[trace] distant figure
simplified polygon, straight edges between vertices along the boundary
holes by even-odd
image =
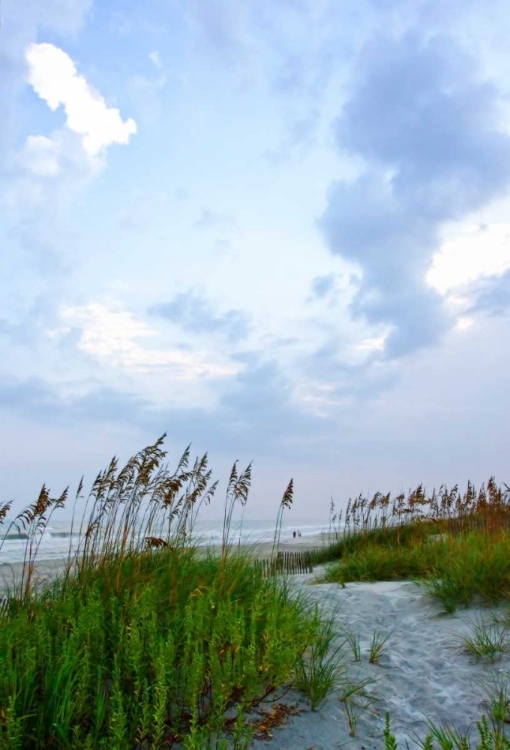
[[[296,531],[293,531],[293,538],[296,538]]]
[[[302,532],[298,531],[298,537],[301,537],[301,533]]]

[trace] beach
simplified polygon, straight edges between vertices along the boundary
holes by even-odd
[[[330,750],[345,746],[362,750],[381,749],[385,715],[390,712],[392,730],[402,748],[407,741],[412,747],[416,738],[425,739],[429,721],[438,726],[445,725],[477,738],[476,722],[487,709],[487,699],[480,682],[496,683],[499,678],[510,675],[510,657],[507,652],[493,664],[475,660],[461,650],[456,640],[459,635],[470,633],[475,620],[489,622],[491,615],[500,615],[506,608],[473,606],[448,614],[417,584],[407,581],[338,584],[317,582],[325,570],[325,566],[316,566],[313,573],[289,575],[290,586],[297,592],[305,593],[311,603],[317,603],[322,616],[334,616],[336,641],[333,646],[344,643],[345,676],[351,684],[367,683],[349,705],[349,717],[344,700],[346,681],[331,692],[319,710],[312,711],[308,700],[294,688],[282,690],[248,716],[249,720],[258,724],[278,705],[283,705],[289,714],[280,725],[265,733],[257,732],[251,747],[263,749],[270,738],[273,750]],[[280,551],[295,552],[321,548],[324,538],[318,535],[314,537],[299,537],[279,544]],[[64,559],[38,562],[36,573],[38,580],[48,582],[64,569]],[[0,587],[19,581],[22,564],[0,565]],[[375,633],[388,638],[377,661],[369,663],[370,646]],[[258,559],[269,558],[273,544],[263,542],[248,545],[252,555]],[[346,628],[359,639],[360,659],[356,660],[349,644],[345,643]],[[207,548],[219,552],[218,545]]]
[[[281,541],[278,546],[278,550],[284,552],[303,552],[321,549],[327,542],[327,534],[318,534],[298,537]],[[248,548],[256,559],[269,559],[273,550],[273,543],[265,541],[261,542],[254,541],[250,544],[245,544],[240,546]],[[211,545],[208,547],[217,553],[221,550],[221,546],[217,545]]]

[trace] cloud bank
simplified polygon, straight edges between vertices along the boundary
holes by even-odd
[[[494,85],[480,79],[475,63],[450,35],[412,32],[397,39],[380,36],[368,43],[361,54],[350,94],[334,127],[337,148],[364,159],[364,171],[353,181],[337,180],[330,186],[326,208],[319,222],[331,252],[359,265],[363,276],[351,306],[352,314],[373,324],[389,326],[383,355],[387,358],[399,357],[428,346],[435,345],[454,322],[445,307],[443,298],[426,284],[426,274],[440,242],[440,231],[446,222],[457,221],[506,194],[510,183],[510,137],[502,130],[499,109],[500,93]]]

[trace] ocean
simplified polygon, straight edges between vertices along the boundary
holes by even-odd
[[[70,522],[52,519],[49,526],[44,530],[40,543],[37,558],[38,562],[66,557],[70,549],[75,550],[80,540],[78,522],[72,532]],[[275,530],[275,520],[253,519],[245,520],[241,523],[233,520],[230,531],[230,541],[238,543],[273,542]],[[27,540],[26,535],[17,533],[14,528],[5,536],[9,524],[5,523],[0,528],[0,564],[23,562]],[[302,537],[313,536],[328,530],[328,524],[321,520],[288,520],[284,517],[280,537],[281,541],[287,541],[293,538],[293,531],[300,531]],[[223,520],[213,521],[198,520],[195,525],[194,534],[199,544],[222,544]]]

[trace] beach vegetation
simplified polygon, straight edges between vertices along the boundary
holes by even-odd
[[[302,655],[296,667],[296,687],[302,690],[309,696],[312,710],[317,710],[323,704],[330,692],[336,689],[346,678],[345,640],[338,640],[335,612],[327,616],[321,615],[317,605],[315,605],[315,614],[316,636],[308,649]]]
[[[423,750],[510,750],[510,739],[497,727],[493,727],[485,714],[476,723],[477,736],[474,740],[469,735],[449,726],[438,726],[429,721],[427,735],[423,738],[417,737],[414,742]],[[383,734],[383,744],[384,750],[399,750],[399,744],[391,727],[390,714],[386,713]],[[405,747],[409,747],[408,742]]]
[[[349,729],[349,734],[352,738],[356,738],[357,725],[358,719],[358,712],[356,704],[353,698],[349,697],[344,700],[343,703]]]
[[[470,481],[464,494],[460,493],[457,485],[450,489],[444,486],[428,495],[422,485],[405,495],[401,494],[392,499],[390,494],[376,493],[371,499],[360,496],[348,502],[341,535],[336,529],[329,544],[316,554],[315,563],[329,563],[322,580],[342,584],[359,581],[411,580],[419,582],[441,605],[445,612],[452,612],[460,606],[469,606],[474,600],[489,605],[510,598],[510,489],[506,484],[499,488],[492,476],[477,492]]]
[[[342,627],[342,633],[344,634],[346,641],[350,646],[354,662],[357,662],[361,661],[361,646],[360,637],[359,633],[352,628],[347,622],[343,622]]]
[[[178,748],[185,750],[248,748],[258,730],[249,716],[282,689],[296,688],[309,698],[312,710],[318,710],[332,691],[343,703],[350,735],[356,737],[360,697],[375,700],[365,692],[372,679],[352,679],[348,664],[362,660],[360,636],[334,612],[328,613],[290,585],[279,550],[283,515],[293,504],[293,481],[289,483],[280,501],[269,566],[259,564],[250,548],[232,542],[231,528],[236,508],[245,509],[251,483],[251,463],[241,472],[234,463],[226,488],[222,539],[219,551],[201,547],[195,529],[200,507],[210,504],[217,490],[206,454],[190,465],[189,445],[172,473],[164,463],[163,437],[119,467],[116,457],[95,479],[78,523],[74,521],[84,500],[82,479],[76,492],[72,526],[79,543],[71,541],[64,569],[52,580],[39,578],[37,562],[42,536],[54,513],[69,506],[68,489],[55,498],[44,485],[36,501],[9,522],[0,549],[12,530],[26,540],[24,561],[0,608],[0,749],[140,750]],[[421,485],[407,496],[382,495],[349,501],[345,513],[330,508],[329,545],[309,554],[305,565],[328,563],[323,580],[344,585],[358,581],[414,580],[448,612],[475,602],[490,604],[510,599],[510,488],[500,489],[493,478],[477,492],[470,482],[465,493],[443,487],[429,496]],[[478,722],[477,750],[510,750],[505,728],[509,719],[508,685],[504,681],[489,690],[488,711]],[[481,621],[459,639],[462,649],[476,658],[492,660],[509,650],[510,616],[505,612],[491,624]],[[468,735],[430,724],[426,738],[417,742],[425,749],[470,750]],[[377,664],[391,635],[375,629],[369,646],[368,663]],[[397,742],[387,715],[383,736],[385,750],[396,750]],[[0,506],[0,523],[7,522],[9,503]],[[261,723],[266,727],[280,721],[276,716]]]
[[[63,571],[52,580],[40,581],[37,571],[37,557],[42,535],[53,514],[68,505],[68,490],[54,499],[44,485],[36,501],[12,520],[3,539],[13,529],[27,539],[21,575],[13,580],[0,613],[0,749],[125,750],[180,747],[190,750],[248,746],[254,731],[245,716],[284,684],[299,683],[315,707],[336,680],[336,667],[325,658],[333,637],[331,624],[322,622],[317,610],[288,587],[285,577],[264,576],[248,549],[233,545],[230,536],[234,507],[246,504],[251,478],[251,464],[241,473],[235,463],[227,485],[221,551],[199,549],[193,531],[200,506],[210,504],[218,483],[212,483],[206,454],[190,465],[188,446],[173,473],[164,465],[163,437],[130,459],[120,471],[116,457],[94,481],[79,525],[74,519],[82,500],[83,479],[79,484],[75,499],[72,528],[77,531],[78,544],[71,548]],[[292,486],[290,482],[280,504],[275,542],[277,550],[283,510],[292,505]],[[0,507],[0,520],[6,521],[9,504]]]
[[[510,673],[507,671],[500,671],[487,677],[483,677],[479,680],[479,684],[486,697],[484,703],[487,708],[487,712],[492,724],[499,732],[503,732],[505,728],[510,722]]]
[[[384,634],[378,627],[373,633],[370,645],[369,654],[369,663],[374,664],[378,663],[383,653],[385,647],[391,636],[391,633]]]
[[[460,643],[460,648],[477,660],[481,659],[493,662],[499,658],[510,650],[510,633],[505,625],[493,622],[489,624],[483,618],[479,618],[471,624],[471,632],[456,636],[456,641]]]

